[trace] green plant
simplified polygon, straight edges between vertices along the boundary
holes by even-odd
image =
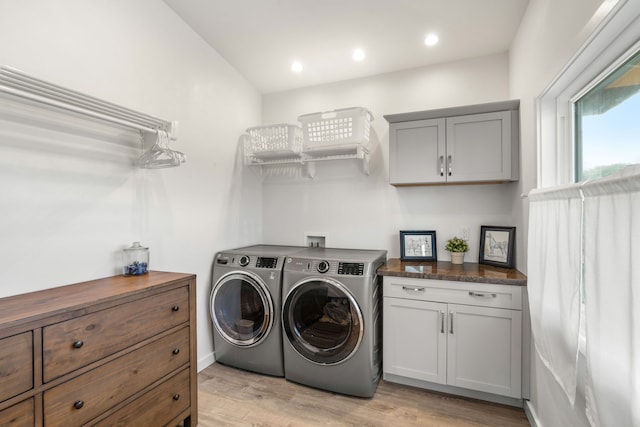
[[[450,252],[466,252],[469,250],[467,242],[464,240],[456,237],[452,237],[454,238],[448,240],[444,249]]]

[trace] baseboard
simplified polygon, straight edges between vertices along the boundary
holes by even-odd
[[[387,381],[401,384],[449,394],[471,398],[512,406],[522,408],[523,406],[523,399],[514,398],[490,393],[476,391],[458,387],[439,384],[402,376],[388,373],[383,373],[383,379]]]
[[[215,362],[215,353],[211,352],[198,360],[197,364],[198,366],[197,371],[199,372],[201,371]]]
[[[541,427],[541,425],[537,416],[535,410],[532,406],[530,401],[526,400],[523,407],[526,415],[529,422],[532,427]]]

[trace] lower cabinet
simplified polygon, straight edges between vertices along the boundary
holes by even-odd
[[[386,380],[408,379],[409,383],[427,388],[435,384],[449,386],[518,399],[522,397],[521,386],[522,346],[521,339],[522,318],[521,290],[518,286],[483,284],[384,276],[383,372]],[[448,391],[455,393],[457,389],[451,387]]]

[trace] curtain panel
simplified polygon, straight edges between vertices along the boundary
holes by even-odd
[[[580,323],[584,321],[586,370],[585,387],[586,414],[592,426],[640,426],[640,165],[633,165],[616,174],[593,181],[548,189],[533,190],[530,195],[528,283],[532,331],[537,354],[564,390],[571,404],[575,402]],[[581,302],[584,302],[584,320],[580,314]]]
[[[578,184],[543,190],[534,190],[529,194],[530,204],[528,250],[528,292],[530,307],[532,333],[537,354],[564,391],[572,405],[575,401],[580,322],[581,236],[582,201],[580,188]]]
[[[621,174],[587,183],[583,186],[585,222],[584,238],[585,262],[584,268],[587,378],[584,384],[588,418],[593,426],[640,426],[640,166],[626,168]]]

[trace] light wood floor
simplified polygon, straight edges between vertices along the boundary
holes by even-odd
[[[399,426],[482,426],[501,427],[530,426],[522,409],[456,397],[392,383],[381,381],[374,397],[370,399],[344,396],[289,382],[284,379],[257,374],[215,363],[199,373],[199,393],[198,398],[199,426],[259,426],[263,427],[278,426]]]

